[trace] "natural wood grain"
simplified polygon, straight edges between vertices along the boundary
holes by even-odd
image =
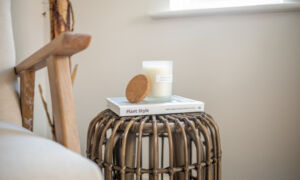
[[[71,3],[67,0],[49,0],[49,4],[51,35],[52,41],[37,51],[14,68],[16,72],[21,78],[21,102],[23,122],[23,126],[31,130],[33,126],[33,113],[34,89],[35,71],[46,66],[48,67],[52,104],[52,108],[57,142],[74,151],[80,153],[79,135],[78,134],[72,91],[71,74],[71,67],[70,56],[84,49],[90,44],[91,35],[70,33],[71,22],[70,20],[73,16]],[[73,21],[72,26],[75,25]]]
[[[66,32],[73,31],[74,27],[74,15],[71,3],[69,0],[49,0],[49,5],[50,17],[49,15],[50,23],[50,36],[52,40],[58,37],[61,33]],[[69,56],[69,59],[70,73],[72,68],[71,58]],[[72,18],[72,29],[71,26],[71,16]]]
[[[68,57],[64,56],[53,56],[47,60],[48,73],[49,77],[50,86],[52,102],[52,108],[55,127],[56,137],[57,141],[69,149],[74,151],[80,154],[80,145],[76,119],[75,116],[74,100],[73,99],[71,78],[68,61]]]
[[[33,131],[33,123],[34,103],[34,97],[35,77],[35,72],[33,71],[24,71],[20,73],[20,89],[21,103],[22,119],[22,123],[23,127],[27,128],[28,130]]]
[[[16,73],[18,74],[22,71],[27,70],[31,70],[31,71],[40,69],[46,66],[46,62],[48,57],[52,55],[61,56],[70,56],[83,50],[88,47],[89,44],[92,36],[85,34],[73,33],[69,32],[65,32],[43,47],[30,56],[15,67]]]
[[[50,21],[50,25],[51,31],[50,30],[51,39],[53,39],[59,35],[63,32],[70,31],[71,22],[70,20],[71,14],[70,8],[70,4],[69,0],[49,0]]]

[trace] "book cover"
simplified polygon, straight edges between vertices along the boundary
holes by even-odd
[[[170,100],[171,101],[165,102],[150,102],[146,100],[144,100],[138,103],[131,103],[125,98],[127,97],[117,97],[107,98],[107,107],[113,111],[120,116],[136,116],[141,115],[164,114],[181,113],[194,112],[203,112],[204,110],[204,102],[200,101],[198,101],[183,97],[179,96],[173,95]]]

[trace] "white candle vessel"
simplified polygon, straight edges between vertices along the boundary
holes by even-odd
[[[167,101],[171,97],[172,93],[173,71],[173,62],[171,61],[143,61],[143,72],[150,80],[151,87],[147,98],[150,101]]]

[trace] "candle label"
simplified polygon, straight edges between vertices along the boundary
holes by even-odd
[[[156,74],[156,82],[159,83],[172,83],[173,79],[173,76],[170,74],[162,75],[158,74],[157,76]]]

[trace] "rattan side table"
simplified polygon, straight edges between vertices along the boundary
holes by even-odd
[[[119,179],[123,180],[144,179],[149,179],[153,180],[164,179],[188,180],[192,179],[205,180],[221,180],[221,152],[220,137],[217,125],[213,120],[211,116],[203,112],[199,113],[192,113],[144,116],[120,117],[110,110],[105,110],[96,116],[89,125],[87,141],[87,155],[91,160],[95,161],[102,170],[104,170],[104,175],[106,180]]]

